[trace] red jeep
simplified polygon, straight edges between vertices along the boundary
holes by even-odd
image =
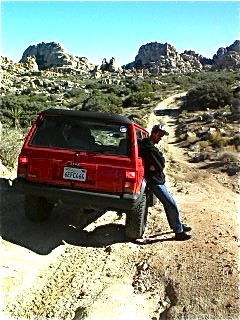
[[[25,213],[28,218],[35,221],[46,220],[55,204],[60,201],[77,205],[81,208],[106,211],[111,210],[126,213],[126,235],[130,238],[134,239],[142,237],[145,228],[148,206],[153,205],[153,196],[149,192],[144,179],[144,168],[142,159],[139,155],[138,144],[141,139],[148,136],[148,132],[138,124],[129,118],[121,115],[108,113],[76,111],[59,109],[48,109],[41,113],[27,136],[18,159],[18,175],[13,186],[25,194]]]

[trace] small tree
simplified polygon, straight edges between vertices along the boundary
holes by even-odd
[[[229,85],[224,82],[216,81],[217,82],[208,83],[200,85],[189,91],[186,97],[183,108],[191,111],[198,110],[206,110],[207,108],[212,109],[217,109],[231,104],[232,98],[233,98],[232,91]]]

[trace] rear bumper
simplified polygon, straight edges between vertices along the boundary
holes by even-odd
[[[50,201],[57,201],[61,200],[63,202],[74,204],[84,208],[101,209],[129,210],[137,206],[141,198],[141,194],[128,194],[118,195],[75,189],[63,187],[55,186],[29,182],[23,179],[16,178],[13,182],[13,188],[25,194],[33,195],[46,198]]]

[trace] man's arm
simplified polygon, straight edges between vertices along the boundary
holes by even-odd
[[[162,154],[157,150],[155,151],[157,152],[151,152],[151,156],[153,161],[152,160],[153,166],[154,166],[156,171],[158,172],[162,172],[164,170],[165,164],[165,160]]]

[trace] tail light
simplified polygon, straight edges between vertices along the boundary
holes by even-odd
[[[28,157],[26,156],[20,155],[18,158],[18,168],[17,173],[18,177],[23,178],[27,177],[26,176],[28,163]]]
[[[127,170],[125,175],[124,192],[125,193],[130,193],[130,194],[134,193],[136,184],[136,179],[137,175],[136,171],[131,171]]]

